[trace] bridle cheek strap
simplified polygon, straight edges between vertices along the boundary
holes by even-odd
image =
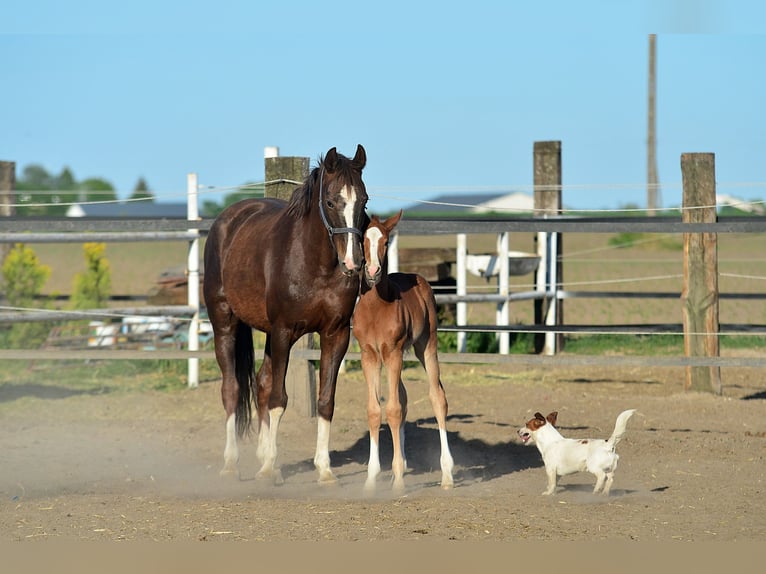
[[[319,210],[322,221],[329,235],[330,239],[336,234],[351,233],[363,238],[363,232],[357,228],[351,227],[332,227],[328,220],[324,209],[323,198],[323,177],[324,169],[323,166],[320,170],[319,194]]]

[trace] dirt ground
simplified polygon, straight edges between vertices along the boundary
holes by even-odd
[[[255,437],[241,446],[240,481],[219,478],[224,436],[218,381],[203,382],[197,390],[82,393],[43,380],[39,386],[0,386],[0,523],[0,540],[273,541],[395,541],[618,540],[763,541],[766,537],[765,455],[766,451],[766,382],[758,369],[723,369],[724,397],[683,392],[683,368],[519,368],[443,365],[443,379],[450,404],[449,441],[456,462],[454,490],[439,489],[439,440],[420,368],[404,372],[411,403],[406,432],[408,469],[406,493],[395,497],[390,490],[390,442],[387,427],[382,434],[382,474],[375,497],[363,496],[368,450],[364,383],[358,370],[341,375],[331,442],[332,464],[338,480],[332,487],[318,485],[312,462],[317,422],[301,418],[288,407],[281,427],[279,460],[286,483],[278,487],[256,480]],[[546,480],[537,448],[520,444],[515,431],[535,411],[559,411],[559,428],[565,436],[607,438],[618,413],[627,408],[638,408],[618,449],[621,459],[610,498],[591,495],[593,477],[582,473],[563,478],[554,496],[541,496]]]

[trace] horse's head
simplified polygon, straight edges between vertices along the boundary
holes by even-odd
[[[368,220],[365,210],[368,197],[362,177],[362,171],[366,164],[366,153],[362,146],[358,145],[354,158],[350,159],[338,153],[333,146],[319,164],[319,211],[324,225],[336,250],[339,264],[347,276],[359,271],[363,263],[362,236]]]
[[[387,272],[387,251],[390,235],[402,216],[402,212],[400,209],[399,213],[383,221],[377,215],[373,215],[364,235],[364,255],[365,259],[364,272],[364,279],[368,286],[372,287],[379,282],[383,273]]]

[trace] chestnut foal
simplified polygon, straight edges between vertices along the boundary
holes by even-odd
[[[429,381],[429,397],[437,420],[441,445],[441,487],[447,489],[453,486],[452,470],[454,465],[447,440],[446,423],[448,405],[441,381],[437,350],[437,315],[434,295],[428,282],[419,274],[387,273],[387,249],[389,237],[402,216],[401,212],[383,221],[373,214],[364,236],[365,263],[359,299],[352,320],[354,337],[360,342],[362,367],[368,387],[368,402],[367,406],[370,438],[370,454],[365,489],[369,494],[375,490],[376,477],[380,472],[379,447],[379,433],[381,421],[380,390],[381,363],[386,366],[388,385],[388,400],[386,406],[386,415],[393,442],[393,489],[401,492],[404,488],[403,475],[406,469],[406,459],[404,453],[404,427],[407,411],[407,393],[401,379],[404,351],[411,346],[427,373]]]

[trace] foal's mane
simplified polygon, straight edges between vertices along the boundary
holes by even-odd
[[[319,184],[319,178],[321,169],[327,169],[323,154],[319,159],[318,166],[312,169],[307,179],[299,187],[295,189],[287,206],[287,213],[296,218],[301,218],[309,214],[312,206],[312,189]],[[351,159],[337,153],[338,160],[331,171],[344,180],[349,181],[353,181],[355,172],[354,163]]]

